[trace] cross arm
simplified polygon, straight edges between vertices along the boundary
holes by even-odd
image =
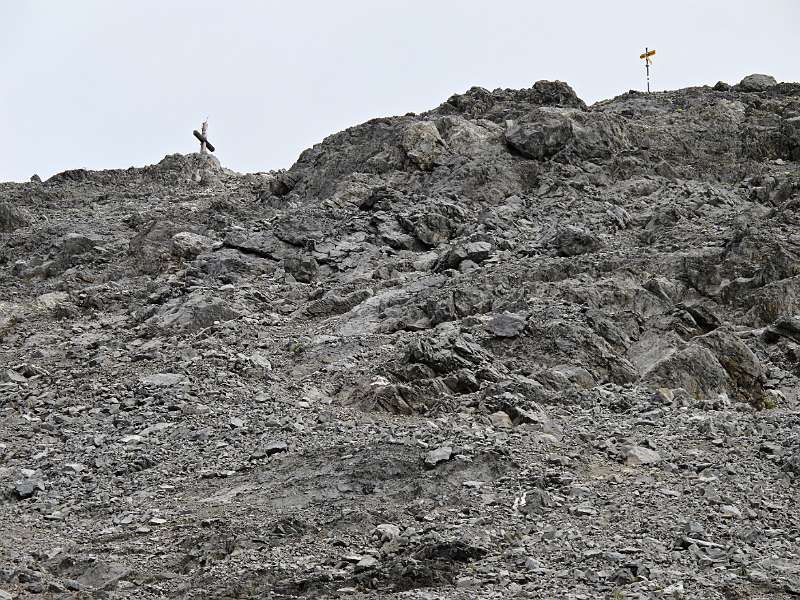
[[[209,142],[205,136],[196,130],[194,129],[193,134],[197,139],[205,144],[207,148],[210,152],[214,152],[215,150],[214,146]]]

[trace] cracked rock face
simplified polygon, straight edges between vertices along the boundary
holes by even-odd
[[[261,598],[788,598],[798,593],[800,429],[800,85],[753,74],[740,82],[650,94],[631,92],[587,107],[566,83],[540,81],[524,90],[471,89],[422,114],[379,118],[332,135],[309,149],[286,171],[238,175],[207,155],[170,155],[154,166],[116,171],[69,170],[44,181],[0,185],[0,597]]]

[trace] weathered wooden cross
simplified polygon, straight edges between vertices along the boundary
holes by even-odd
[[[202,123],[201,133],[194,129],[193,134],[200,142],[200,153],[206,153],[206,149],[211,152],[215,152],[215,147],[208,141],[207,136],[208,122],[207,120]]]

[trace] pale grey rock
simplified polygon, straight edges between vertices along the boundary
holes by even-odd
[[[751,74],[742,79],[738,86],[742,91],[751,92],[758,92],[763,91],[778,84],[775,78],[769,75],[761,74]]]
[[[435,123],[428,121],[422,121],[411,124],[403,131],[401,145],[409,159],[422,170],[432,170],[449,153],[449,149],[439,133]]]
[[[560,256],[571,257],[594,252],[602,248],[604,244],[599,237],[584,227],[573,225],[567,225],[559,230],[554,239],[554,244],[557,251]]]
[[[357,562],[355,566],[355,571],[363,571],[372,569],[376,568],[379,564],[379,560],[373,556],[366,556]]]
[[[210,250],[213,247],[214,241],[207,237],[199,234],[184,231],[175,234],[171,239],[171,251],[172,255],[180,258],[191,260],[195,258],[199,255]]]
[[[59,306],[59,305],[69,301],[69,294],[66,292],[56,291],[43,294],[37,297],[37,302],[46,309],[51,310]]]
[[[520,316],[510,313],[503,313],[493,317],[485,327],[492,335],[499,337],[510,338],[516,337],[522,334],[526,325],[526,320]]]
[[[288,451],[288,444],[283,441],[273,441],[265,444],[262,444],[261,448],[266,456],[271,456],[271,455]]]
[[[185,375],[177,373],[158,373],[156,374],[140,376],[139,381],[144,385],[158,387],[170,387],[178,385],[186,381],[187,379]]]
[[[639,446],[633,446],[626,449],[623,454],[626,466],[636,466],[658,464],[662,460],[659,453],[651,449]]]
[[[426,456],[425,462],[427,467],[432,468],[443,462],[450,460],[452,453],[452,448],[448,446],[443,446],[429,452]]]
[[[502,411],[497,411],[489,416],[492,426],[499,428],[509,429],[513,427],[513,423],[511,419],[507,413]]]

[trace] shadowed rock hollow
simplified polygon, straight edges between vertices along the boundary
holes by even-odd
[[[107,598],[280,598],[301,597],[406,598],[781,598],[800,593],[796,481],[800,471],[797,392],[800,351],[800,86],[755,74],[739,83],[646,94],[631,92],[588,107],[562,82],[539,82],[524,90],[469,89],[424,114],[375,119],[329,137],[303,153],[289,170],[241,175],[207,155],[170,155],[154,166],[109,171],[68,170],[44,182],[0,184],[0,537],[0,588],[13,597],[103,595]]]

